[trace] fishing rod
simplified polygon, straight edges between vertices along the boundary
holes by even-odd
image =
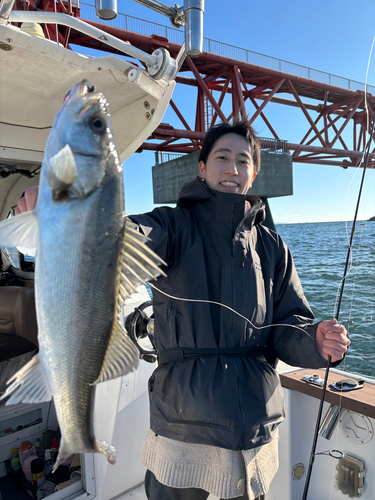
[[[338,322],[343,295],[352,248],[352,246],[356,225],[359,208],[369,156],[371,144],[373,137],[375,122],[375,112],[374,114],[370,137],[368,144],[360,187],[356,207],[351,233],[348,250],[340,292],[335,318]],[[331,360],[330,354],[328,357],[324,380],[316,424],[314,435],[312,448],[310,456],[309,463],[302,500],[307,500],[308,491],[314,462],[315,458],[315,454],[319,431],[326,391]]]

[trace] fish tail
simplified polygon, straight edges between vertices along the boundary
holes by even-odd
[[[113,464],[116,463],[116,449],[112,446],[103,441],[99,441],[95,439],[95,448],[90,451],[100,453],[105,455],[109,463]],[[62,437],[57,458],[52,471],[53,473],[61,465],[74,453],[65,443]],[[89,450],[86,451],[89,452]]]
[[[116,463],[116,449],[112,446],[103,441],[95,440],[98,449],[97,451],[105,455],[109,463],[114,464]]]

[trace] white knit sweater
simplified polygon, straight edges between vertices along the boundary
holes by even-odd
[[[271,482],[278,469],[278,433],[271,443],[251,450],[234,451],[207,445],[185,443],[156,435],[150,430],[146,437],[142,460],[145,467],[154,473],[159,482],[175,488],[200,488],[220,498],[227,499],[234,498],[244,495],[246,482],[249,500],[253,500],[268,491]]]

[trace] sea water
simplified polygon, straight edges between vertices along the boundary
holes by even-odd
[[[306,296],[317,320],[329,319],[336,316],[338,295],[343,278],[352,223],[338,222],[277,224],[276,229],[290,248]],[[345,282],[344,291],[338,320],[345,325],[349,333],[351,344],[349,351],[344,361],[340,366],[343,370],[366,376],[375,377],[375,222],[359,221],[356,226],[348,272]]]
[[[336,317],[338,296],[344,272],[352,223],[338,222],[317,223],[277,224],[276,228],[290,249],[305,293],[317,321]],[[346,371],[375,378],[375,222],[359,221],[356,226],[348,272],[345,282],[343,297],[338,320],[345,325],[350,335],[351,345],[345,360],[339,367]],[[12,257],[17,261],[17,251],[13,249]],[[151,287],[147,286],[149,293],[152,299]]]

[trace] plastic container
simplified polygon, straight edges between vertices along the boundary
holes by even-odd
[[[36,437],[35,446],[34,444],[37,454],[38,457],[40,454],[41,443],[41,439],[38,437],[37,439]]]
[[[25,461],[28,457],[32,456],[36,457],[36,451],[34,447],[31,444],[27,443],[23,443],[20,448],[19,451],[19,457],[21,466],[22,468]]]
[[[16,488],[22,489],[22,482],[23,474],[21,469],[20,467],[17,471],[11,467],[11,460],[7,460],[4,462],[7,474],[7,475],[10,479]]]
[[[15,471],[20,470],[20,461],[19,457],[14,456],[10,461],[12,469]]]
[[[31,473],[32,483],[34,487],[38,488],[44,484],[45,482],[45,473],[44,462],[42,458],[37,458],[31,462]]]
[[[59,443],[58,439],[54,438],[52,438],[51,441],[51,459],[55,461],[57,460],[58,453]]]
[[[38,456],[37,458],[35,454],[34,456],[30,456],[25,459],[23,465],[22,464],[22,469],[26,478],[30,483],[32,482],[31,465],[32,462],[38,459]]]

